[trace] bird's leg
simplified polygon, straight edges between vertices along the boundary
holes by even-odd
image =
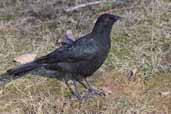
[[[73,93],[74,97],[75,96],[80,100],[82,100],[82,98],[78,90],[77,85],[77,81],[75,80],[73,80],[73,82],[75,90]]]
[[[72,89],[69,84],[68,81],[65,81],[65,83],[69,89],[73,96],[74,95],[77,99],[82,100],[82,98],[79,93],[78,90],[76,82],[77,83],[74,79],[73,83],[75,90]]]
[[[78,80],[77,80],[85,89],[89,89],[88,88],[82,81]]]
[[[72,94],[74,94],[74,92],[72,88],[70,86],[68,82],[68,81],[65,80],[65,83],[69,89]]]
[[[84,79],[88,86],[88,94],[92,95],[105,96],[105,93],[97,90],[97,89],[92,88],[88,81],[86,80],[88,79]]]
[[[87,89],[88,91],[90,87],[89,87],[83,82],[79,80],[77,80],[86,90],[83,92],[87,93]],[[83,96],[82,95],[82,99],[86,99],[90,97],[86,94]],[[88,93],[89,95],[89,92]]]

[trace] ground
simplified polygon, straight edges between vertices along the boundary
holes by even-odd
[[[27,1],[21,0],[0,0],[0,69],[0,73],[4,73],[7,69],[12,68],[17,64],[13,62],[14,58],[25,53],[35,53],[39,56],[46,54],[55,48],[58,47],[57,40],[62,37],[67,30],[71,29],[75,37],[83,35],[90,32],[97,17],[101,14],[106,12],[124,17],[124,20],[115,24],[113,28],[111,36],[112,42],[112,47],[109,55],[105,63],[89,80],[94,87],[106,93],[106,96],[101,97],[97,96],[92,97],[82,102],[77,100],[73,100],[67,97],[71,95],[68,89],[63,82],[53,78],[41,77],[36,75],[28,74],[21,78],[12,81],[3,86],[0,87],[0,114],[101,114],[171,114],[171,75],[170,71],[171,57],[171,35],[170,31],[171,21],[171,11],[170,13],[171,3],[169,0],[124,0],[126,1],[120,0],[89,6],[72,11],[66,12],[66,9],[75,6],[89,2],[93,2],[93,0],[75,0],[71,1],[63,0],[31,0]],[[136,71],[133,75],[129,81],[128,79],[128,72],[133,72]],[[82,91],[81,85],[79,90]]]

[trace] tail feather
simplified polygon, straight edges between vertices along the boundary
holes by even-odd
[[[22,75],[29,72],[30,71],[31,71],[37,68],[41,67],[41,64],[39,64],[35,62],[29,62],[31,63],[27,63],[19,66],[13,69],[7,70],[7,73],[10,75]]]
[[[35,62],[32,62],[24,64],[12,69],[6,71],[8,72],[5,73],[0,75],[0,86],[4,85],[9,82],[15,79],[19,78],[23,75],[29,72],[30,71],[31,71],[42,66],[42,64],[39,64]]]

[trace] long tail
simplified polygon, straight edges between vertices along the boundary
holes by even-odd
[[[19,66],[13,69],[7,70],[7,73],[10,75],[16,76],[23,75],[29,72],[30,71],[31,71],[42,66],[42,65],[35,62],[29,62],[31,63],[27,63]]]
[[[39,64],[35,62],[32,62],[24,64],[12,69],[7,70],[7,72],[3,74],[0,75],[0,86],[1,86],[11,81],[21,77],[25,74],[28,73],[28,72],[33,70],[42,66],[42,64]]]

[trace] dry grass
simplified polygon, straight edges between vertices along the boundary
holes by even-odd
[[[92,24],[97,16],[104,12],[108,12],[125,17],[125,20],[115,25],[112,32],[112,48],[109,56],[106,62],[94,75],[90,80],[91,80],[96,87],[108,93],[105,97],[93,97],[81,103],[76,100],[72,100],[66,97],[71,94],[70,93],[62,82],[55,79],[50,79],[29,74],[26,76],[8,83],[0,89],[0,114],[61,114],[59,113],[68,114],[141,114],[171,114],[171,92],[170,58],[171,48],[171,34],[170,30],[171,22],[171,2],[168,0],[141,0],[135,1],[127,0],[120,5],[112,4],[107,3],[80,9],[77,11],[67,13],[62,10],[66,8],[88,1],[78,0],[73,1],[61,0],[36,0],[34,1],[30,0],[26,1],[18,0],[1,0],[0,3],[0,59],[0,73],[4,73],[8,69],[16,65],[12,62],[13,58],[24,53],[31,52],[36,53],[40,56],[45,54],[57,47],[55,43],[57,39],[63,37],[64,32],[68,29],[72,29],[75,36],[80,36],[90,31],[94,24]],[[133,81],[127,81],[127,70],[132,70],[135,68],[139,69]]]

